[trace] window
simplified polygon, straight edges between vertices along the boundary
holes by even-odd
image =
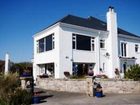
[[[138,51],[139,46],[136,44],[135,45],[135,52],[139,52]]]
[[[37,52],[39,53],[47,51],[54,49],[55,44],[54,46],[55,43],[54,38],[54,34],[52,34],[48,35],[48,36],[41,39],[37,41]]]
[[[46,40],[46,51],[52,50],[52,35],[50,35],[45,38]]]
[[[39,45],[39,52],[44,52],[44,38],[43,38],[38,41]]]
[[[125,43],[121,43],[121,56],[127,57],[126,56],[127,54],[126,49],[127,45],[126,47],[127,44]]]
[[[77,34],[73,34],[72,40],[73,42],[72,43],[73,49],[81,50],[94,51],[94,38],[92,37],[81,35]]]
[[[105,48],[105,40],[100,40],[100,48]]]
[[[77,47],[76,45],[77,49],[82,50],[91,50],[90,45],[91,41],[90,43],[90,37],[87,36],[77,35],[77,41],[76,39],[77,43]]]

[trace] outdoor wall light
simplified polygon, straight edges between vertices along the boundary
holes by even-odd
[[[64,58],[69,59],[69,57],[67,56]]]

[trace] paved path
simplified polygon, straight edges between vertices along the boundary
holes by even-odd
[[[102,98],[93,97],[89,97],[84,94],[72,93],[62,92],[46,91],[46,93],[42,93],[42,96],[46,95],[46,99],[43,100],[42,103],[38,104],[33,104],[36,105],[140,105],[140,94],[128,94],[124,95],[116,94],[106,94],[106,96]]]

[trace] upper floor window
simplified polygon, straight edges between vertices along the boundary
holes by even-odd
[[[81,35],[77,34],[73,34],[72,41],[73,39],[72,45],[73,43],[72,47],[73,45],[73,49],[82,50],[92,51],[91,50],[93,51],[94,49],[94,38],[92,38],[88,36]]]
[[[46,46],[45,52],[46,51],[52,50],[52,35],[50,35],[45,38],[46,39],[45,43],[46,42],[45,46]]]
[[[135,45],[135,52],[138,52],[139,48],[139,47],[136,43]]]
[[[44,38],[43,38],[39,40],[38,43],[38,48],[39,52],[44,52],[44,47],[45,49],[44,44]]]
[[[127,57],[125,56],[127,56],[127,52],[126,47],[127,49],[127,44],[125,43],[121,43],[121,56]]]
[[[48,35],[48,36],[41,39],[37,41],[37,52],[41,53],[42,52],[48,51],[54,49],[54,34],[52,34]]]
[[[100,48],[105,48],[105,40],[100,40]]]

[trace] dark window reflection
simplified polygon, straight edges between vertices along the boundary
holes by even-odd
[[[90,52],[91,48],[91,46],[90,48],[91,44],[91,39],[90,41],[91,37],[79,35],[77,35],[76,38],[77,45],[77,49],[82,50],[89,50]]]
[[[42,39],[40,39],[39,42],[39,52],[44,52],[44,38]]]
[[[52,50],[52,35],[50,35],[46,37],[46,51]]]

